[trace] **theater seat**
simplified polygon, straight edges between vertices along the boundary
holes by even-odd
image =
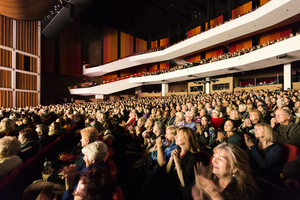
[[[296,146],[290,144],[280,143],[276,143],[281,146],[283,151],[280,161],[282,164],[283,165],[284,165],[291,161],[295,160],[295,159],[299,152],[299,148]]]
[[[112,161],[107,161],[106,164],[107,168],[111,173],[114,178],[118,177],[117,176],[117,168],[114,162]]]
[[[123,193],[120,187],[118,187],[117,186],[116,191],[113,197],[113,200],[125,200],[124,197]]]
[[[208,166],[212,164],[212,162],[213,156],[210,154],[204,151],[201,151],[202,163],[205,165],[203,166]]]

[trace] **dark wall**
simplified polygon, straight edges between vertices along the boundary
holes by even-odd
[[[74,100],[83,99],[85,98],[82,96],[72,95],[69,93],[68,86],[77,85],[75,84],[82,83],[82,77],[71,76],[65,75],[56,74],[43,72],[41,75],[41,103],[42,105],[55,104],[59,103],[61,97],[67,97],[69,103],[72,97]]]

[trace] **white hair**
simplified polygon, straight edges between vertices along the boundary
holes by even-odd
[[[104,160],[107,155],[108,151],[108,147],[107,146],[104,142],[98,141],[89,144],[82,149],[82,153],[88,156],[89,161],[93,162],[99,162]]]

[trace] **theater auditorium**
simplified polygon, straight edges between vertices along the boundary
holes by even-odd
[[[16,200],[45,199],[127,200],[144,199],[174,200],[231,199],[300,199],[300,45],[300,0],[175,0],[153,1],[47,0],[41,1],[1,0],[0,11],[0,199]]]

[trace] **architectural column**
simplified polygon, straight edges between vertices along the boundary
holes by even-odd
[[[11,76],[12,86],[12,106],[15,107],[16,107],[16,41],[17,41],[16,37],[17,31],[16,24],[16,20],[13,20],[13,42],[12,59],[12,72]]]
[[[286,90],[288,89],[286,88],[292,88],[291,85],[291,73],[292,75],[291,67],[291,63],[286,63],[288,64],[284,64],[284,84],[283,89]]]
[[[167,83],[163,83],[162,86],[162,96],[165,96],[166,92],[167,94],[169,90],[168,89],[168,84]]]
[[[206,78],[205,91],[205,93],[209,94],[210,92],[210,78]]]
[[[95,95],[95,99],[104,99],[104,95],[102,94],[98,95]]]

